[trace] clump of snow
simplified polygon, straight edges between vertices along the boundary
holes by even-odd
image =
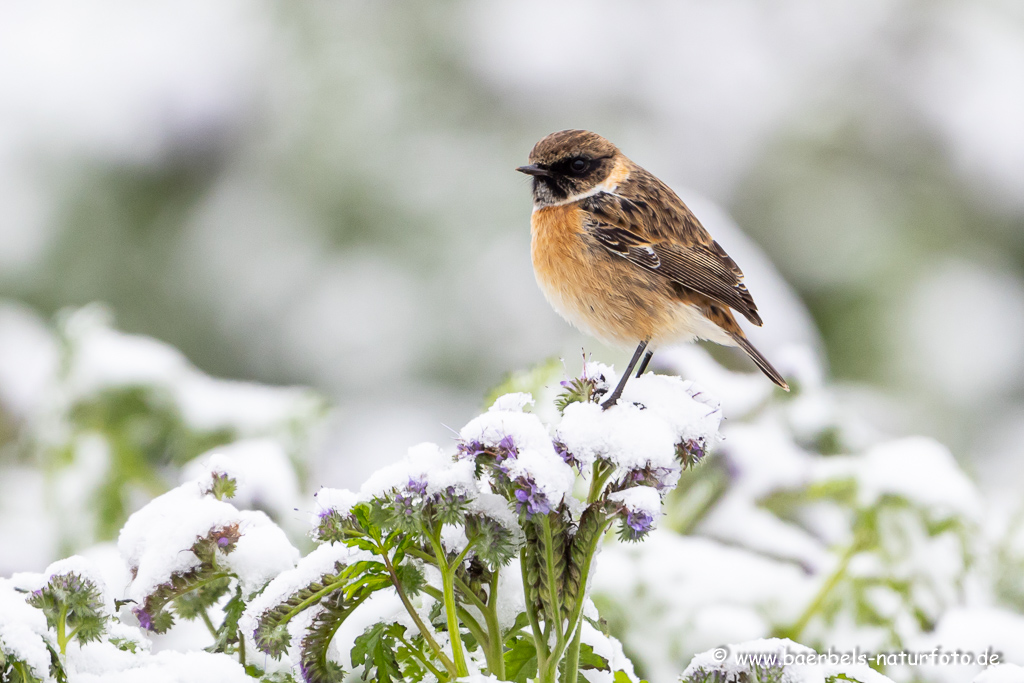
[[[41,611],[33,608],[26,603],[25,594],[15,590],[15,585],[7,579],[0,578],[0,650],[11,655],[27,664],[38,678],[46,680],[49,672],[50,658],[46,643],[52,638],[47,630],[46,618]]]
[[[361,494],[344,489],[336,489],[323,487],[314,494],[317,510],[311,517],[310,522],[314,527],[320,522],[321,515],[333,510],[343,516],[347,515],[351,508],[362,500]]]
[[[42,573],[43,581],[36,589],[43,588],[53,577],[74,574],[80,578],[91,582],[97,590],[106,612],[112,615],[115,611],[114,596],[108,588],[102,572],[94,562],[80,555],[74,555],[52,563]]]
[[[301,497],[300,485],[293,465],[281,443],[274,439],[261,438],[243,440],[219,447],[193,460],[185,467],[181,481],[196,480],[201,488],[207,490],[212,487],[212,475],[217,474],[235,479],[236,489],[232,502],[236,507],[267,510],[281,520],[290,518],[293,511],[299,504]]]
[[[405,489],[411,481],[424,485],[423,492],[428,495],[445,494],[450,487],[458,494],[472,495],[477,489],[473,462],[455,459],[435,444],[424,443],[410,448],[406,458],[399,462],[379,470],[364,483],[360,490],[360,494],[363,500],[397,489]]]
[[[566,407],[562,420],[556,429],[555,438],[564,445],[583,468],[587,468],[598,458],[609,461],[626,470],[648,466],[678,468],[675,459],[676,432],[652,410],[644,410],[632,404],[619,404],[605,411],[597,403],[573,403]]]
[[[56,379],[59,365],[59,349],[54,335],[38,317],[27,308],[13,303],[1,302],[0,307],[0,403],[6,411],[19,418],[26,419],[38,414],[43,410],[46,397]]]
[[[507,531],[512,534],[517,544],[522,535],[522,530],[519,523],[519,519],[515,512],[509,507],[509,503],[501,495],[486,493],[478,495],[469,505],[469,512],[480,514],[496,521]]]
[[[948,449],[933,439],[922,437],[910,437],[880,444],[861,456],[837,457],[817,460],[814,464],[814,476],[816,480],[851,478],[858,483],[858,503],[864,506],[874,505],[881,497],[888,495],[899,496],[928,511],[936,521],[957,515],[977,522],[981,517],[981,502],[976,488],[959,467]]]
[[[489,408],[489,411],[506,411],[521,412],[525,410],[527,406],[532,406],[535,402],[531,394],[523,392],[516,392],[503,395],[497,398]]]
[[[489,410],[470,421],[460,432],[460,438],[467,443],[477,442],[487,447],[498,447],[506,437],[510,437],[519,451],[535,450],[544,455],[556,456],[548,430],[538,417],[532,414],[522,412],[521,394],[512,394],[513,400],[508,400],[504,397],[499,398]],[[500,407],[511,404],[512,408]]]
[[[701,537],[680,535],[666,529],[654,529],[641,544],[607,543],[599,556],[593,584],[593,593],[622,607],[606,616],[624,619],[624,644],[643,662],[648,680],[676,680],[680,670],[694,653],[720,644],[769,636],[774,624],[789,623],[798,617],[796,610],[812,597],[819,583],[797,565]]]
[[[119,671],[112,671],[101,665],[97,673],[79,673],[73,680],[84,683],[251,683],[252,679],[236,659],[219,653],[210,653],[201,651],[181,652],[167,650],[152,654],[146,653],[133,656],[133,666]],[[110,664],[109,658],[103,664]]]
[[[190,549],[197,540],[209,534],[211,530],[237,525],[241,535],[232,553],[223,558],[223,565],[236,572],[246,592],[255,591],[270,577],[293,566],[299,554],[276,525],[262,512],[240,511],[230,504],[205,495],[196,482],[190,482],[159,496],[129,518],[118,537],[118,550],[136,574],[127,595],[140,603],[161,584],[167,581],[173,573],[183,572],[200,565],[200,560]]]
[[[615,637],[602,633],[586,620],[582,620],[581,625],[581,642],[591,646],[594,654],[604,658],[608,663],[610,671],[602,671],[595,669],[589,669],[581,671],[582,677],[590,683],[613,683],[616,679],[616,673],[620,671],[624,672],[630,681],[635,682],[639,680],[634,671],[632,662],[625,655],[621,644]]]
[[[227,428],[249,436],[286,433],[294,421],[311,421],[323,410],[323,402],[307,389],[268,386],[211,378],[193,367],[178,350],[167,344],[148,337],[123,333],[112,328],[112,314],[102,306],[90,305],[72,313],[64,320],[63,331],[71,350],[66,382],[69,398],[73,401],[109,388],[140,386],[159,388],[170,395],[186,423],[193,428],[210,431]]]
[[[1024,667],[1013,664],[997,664],[986,669],[972,680],[971,683],[1019,683],[1024,680]]]

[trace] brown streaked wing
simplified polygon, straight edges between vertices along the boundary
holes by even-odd
[[[752,297],[742,281],[744,274],[719,244],[715,242],[671,189],[649,173],[642,171],[633,174],[615,194],[601,193],[583,200],[581,207],[590,214],[590,220],[585,221],[588,230],[610,251],[624,257],[639,266],[657,273],[690,289],[714,299],[738,311],[754,324],[760,326],[762,322]]]

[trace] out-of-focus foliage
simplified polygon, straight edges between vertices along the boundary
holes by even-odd
[[[166,339],[213,374],[312,385],[360,408],[381,402],[395,411],[419,411],[410,395],[432,396],[424,421],[435,425],[452,405],[464,411],[507,369],[580,348],[581,339],[550,312],[532,282],[528,260],[529,185],[513,171],[541,135],[567,126],[597,129],[674,187],[691,188],[731,210],[810,305],[838,378],[879,385],[901,408],[877,411],[897,430],[932,432],[961,454],[996,457],[1008,447],[1001,437],[979,447],[978,434],[1019,430],[1024,354],[1024,209],[1019,190],[1024,171],[1024,19],[1015,3],[999,0],[843,3],[665,0],[637,5],[608,0],[428,3],[139,1],[129,11],[105,1],[87,11],[69,0],[0,8],[0,204],[0,295],[25,300],[45,313],[98,300],[110,302],[126,329]]]
[[[294,528],[292,516],[317,430],[328,410],[324,399],[305,388],[284,388],[215,379],[195,369],[176,349],[150,338],[116,332],[103,308],[94,306],[60,315],[53,331],[43,326],[36,330],[50,347],[48,368],[41,368],[31,410],[22,415],[21,428],[0,454],[0,471],[4,476],[4,514],[0,515],[0,543],[6,546],[4,571],[9,571],[82,549],[96,542],[114,540],[128,516],[145,501],[171,488],[200,455],[214,448],[247,461],[246,502],[271,514],[288,528]],[[19,521],[30,518],[28,527]]]

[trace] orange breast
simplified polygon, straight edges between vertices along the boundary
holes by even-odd
[[[609,253],[584,231],[583,224],[585,213],[576,204],[535,209],[532,218],[532,258],[537,281],[549,302],[562,317],[583,331],[613,346],[632,347],[641,340],[661,336],[659,332],[668,326],[675,306],[669,297],[667,281],[634,266],[625,259]]]

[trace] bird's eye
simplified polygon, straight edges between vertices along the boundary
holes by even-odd
[[[570,169],[573,173],[580,174],[584,172],[588,169],[590,164],[586,159],[578,158],[573,160],[570,164]]]

